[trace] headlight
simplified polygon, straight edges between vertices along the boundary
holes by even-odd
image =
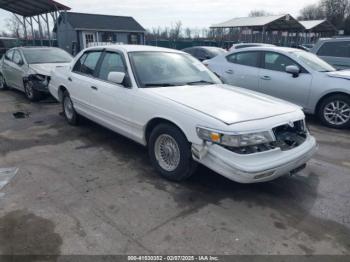
[[[46,76],[37,74],[36,76],[35,74],[36,79],[40,81],[45,81],[47,77]]]
[[[268,131],[259,132],[244,134],[228,134],[220,133],[219,131],[215,131],[208,129],[197,127],[197,134],[202,140],[223,145],[231,147],[243,147],[261,144],[273,142],[275,140],[273,134]]]
[[[40,81],[43,85],[47,85],[49,83],[50,79],[50,77],[48,76],[37,74],[35,75],[34,76],[35,80]]]

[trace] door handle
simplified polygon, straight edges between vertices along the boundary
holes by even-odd
[[[96,90],[98,90],[98,88],[94,86],[91,86],[91,89]]]
[[[262,76],[261,79],[264,80],[271,80],[271,77],[269,76]]]
[[[68,81],[72,82],[72,78],[70,77],[68,77]]]
[[[234,71],[230,69],[231,70],[227,70],[226,73],[229,74],[234,74]]]

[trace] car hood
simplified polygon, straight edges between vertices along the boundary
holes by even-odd
[[[38,74],[41,74],[47,76],[51,76],[51,71],[55,69],[57,67],[61,67],[69,65],[69,63],[47,63],[43,64],[31,64],[28,66]]]
[[[151,92],[158,95],[208,115],[229,125],[241,122],[251,121],[255,120],[268,118],[293,112],[300,109],[300,107],[285,101],[255,92],[241,88],[219,84],[221,85],[191,86],[168,87],[156,88],[150,88],[144,89],[148,92]]]
[[[342,70],[338,71],[332,72],[327,73],[328,76],[332,77],[345,79],[350,80],[350,70]]]

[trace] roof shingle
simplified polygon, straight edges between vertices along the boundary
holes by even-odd
[[[87,29],[91,30],[112,31],[142,32],[146,31],[133,17],[121,16],[104,15],[94,14],[76,13],[72,12],[67,12],[65,13],[61,13],[61,16],[66,14],[67,20],[71,25],[75,29]]]

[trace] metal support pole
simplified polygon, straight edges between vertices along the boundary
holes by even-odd
[[[33,25],[33,19],[34,18],[30,17],[30,21],[32,36],[33,46],[35,46],[35,37]]]
[[[265,38],[266,28],[267,27],[263,26],[262,35],[263,33],[262,39],[262,43],[265,43]]]
[[[25,45],[27,45],[28,36],[27,32],[26,19],[27,18],[23,17],[23,21],[24,31]]]
[[[49,20],[48,14],[46,12],[46,19],[45,23],[46,21],[47,31],[48,35],[49,45],[52,46],[51,37],[50,29]]]
[[[41,43],[41,46],[43,46],[43,34],[40,18],[39,14],[37,17],[38,21],[39,31]]]

